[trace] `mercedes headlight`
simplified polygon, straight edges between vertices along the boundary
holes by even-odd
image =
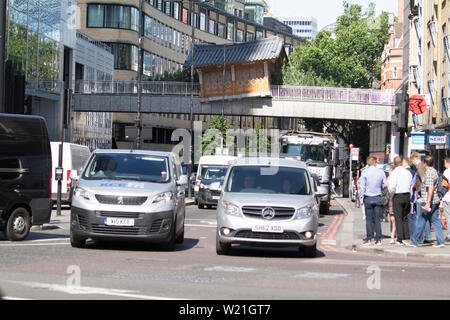
[[[74,192],[73,196],[77,198],[79,197],[83,198],[87,200],[91,200],[91,194],[89,192],[82,188],[78,187],[76,187],[74,191]]]
[[[158,195],[153,199],[152,203],[158,203],[163,201],[166,202],[170,202],[173,198],[173,196],[172,192],[165,192]]]
[[[240,215],[240,208],[237,206],[229,202],[223,202],[222,204],[223,212],[226,214],[233,216],[239,217]]]
[[[317,210],[317,206],[315,205],[309,205],[298,209],[296,212],[296,218],[299,219],[305,219],[309,218],[313,216]]]

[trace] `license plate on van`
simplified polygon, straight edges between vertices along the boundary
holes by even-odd
[[[108,217],[104,218],[104,224],[108,226],[134,226],[135,222],[135,220],[134,219],[122,218],[115,218]]]
[[[270,225],[254,225],[252,229],[253,232],[260,232],[277,233],[283,233],[284,231],[282,226]]]

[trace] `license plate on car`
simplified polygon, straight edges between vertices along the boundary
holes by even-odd
[[[283,233],[284,231],[282,226],[270,225],[254,225],[252,229],[253,232],[260,232],[277,233]]]
[[[219,200],[220,196],[212,196],[212,199],[215,200]]]
[[[104,218],[104,224],[110,226],[134,226],[135,222],[135,220],[134,219],[122,218],[115,218],[108,217]]]

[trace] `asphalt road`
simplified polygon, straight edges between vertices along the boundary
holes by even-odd
[[[12,243],[0,237],[0,290],[7,299],[69,300],[76,299],[163,300],[167,299],[236,300],[305,300],[330,299],[448,299],[450,295],[450,261],[415,258],[381,256],[349,251],[336,246],[333,239],[340,233],[338,222],[343,213],[335,204],[329,215],[320,218],[319,236],[321,241],[317,258],[303,258],[296,248],[260,248],[241,246],[234,248],[230,256],[217,256],[215,250],[215,237],[216,227],[215,210],[199,209],[194,206],[187,207],[184,244],[177,246],[174,252],[161,251],[157,247],[134,243],[88,242],[86,249],[76,249],[69,246],[69,223],[61,224],[62,228],[53,230],[34,230],[26,241]]]

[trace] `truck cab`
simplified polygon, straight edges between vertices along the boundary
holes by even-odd
[[[316,176],[319,182],[318,188],[319,194],[326,194],[320,200],[320,213],[328,215],[331,197],[331,184],[334,172],[335,148],[335,140],[331,134],[313,132],[293,131],[289,131],[282,134],[280,138],[281,148],[281,153],[283,157],[292,157],[305,162],[311,175]]]

